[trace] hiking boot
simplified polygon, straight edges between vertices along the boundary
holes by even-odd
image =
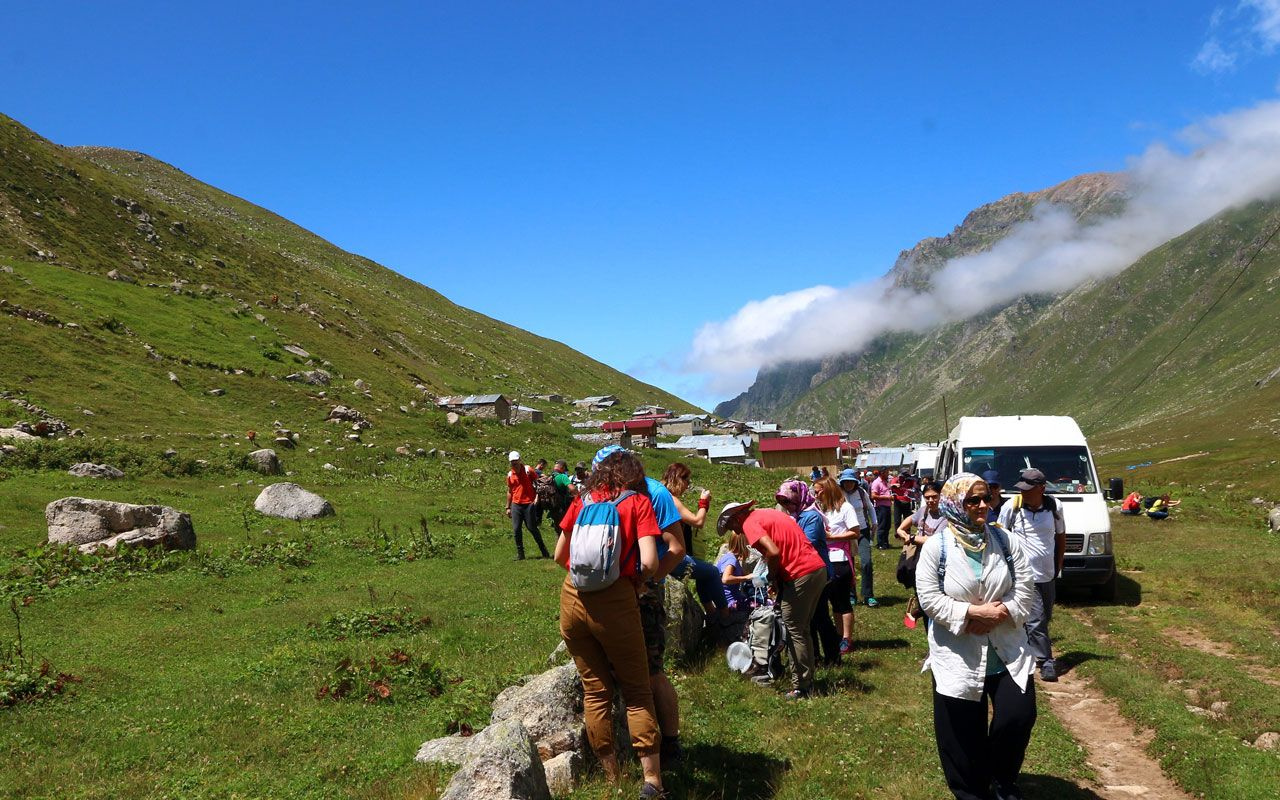
[[[841,639],[839,646],[839,652],[842,656],[850,653],[854,649],[852,641],[848,639]]]
[[[868,597],[865,602],[866,606],[872,608],[878,607],[879,604],[875,597]]]
[[[669,797],[668,793],[662,788],[646,782],[641,788],[639,795],[640,800],[663,800]]]
[[[1009,783],[1003,784],[996,780],[993,785],[996,800],[1024,800],[1024,797],[1016,783]]]
[[[1058,675],[1055,662],[1051,659],[1047,659],[1041,664],[1040,671],[1042,680],[1046,682],[1058,682]]]

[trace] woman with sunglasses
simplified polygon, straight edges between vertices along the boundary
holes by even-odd
[[[935,739],[948,785],[957,800],[1012,800],[1022,797],[1016,782],[1037,715],[1032,674],[1036,665],[1023,628],[1035,597],[1034,579],[1018,540],[986,521],[992,496],[987,482],[972,473],[959,473],[943,484],[938,506],[947,523],[924,541],[917,566],[916,588],[921,606],[933,623],[929,627],[929,654],[924,667],[932,671]],[[994,710],[988,724],[988,702]]]

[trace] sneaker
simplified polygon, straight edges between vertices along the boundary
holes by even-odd
[[[839,646],[839,651],[841,655],[847,655],[854,649],[851,640],[847,639],[841,639]]]
[[[794,689],[794,690],[787,692],[785,696],[787,700],[800,700],[809,698],[810,692],[806,690]]]
[[[642,787],[639,794],[640,800],[662,800],[669,797],[668,793],[662,788],[646,782]]]
[[[878,607],[878,601],[873,597],[868,597],[865,602],[866,606],[872,608]]]
[[[1046,682],[1058,682],[1058,675],[1055,662],[1051,659],[1047,659],[1041,665],[1040,670],[1042,680]]]

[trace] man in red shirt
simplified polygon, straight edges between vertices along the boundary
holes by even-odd
[[[510,469],[506,479],[508,487],[506,513],[512,521],[513,531],[517,552],[515,560],[525,560],[522,527],[527,528],[540,550],[543,558],[551,558],[540,535],[535,509],[536,496],[534,486],[536,473],[522,462],[520,453],[512,450],[509,455]]]
[[[717,527],[721,535],[730,530],[744,534],[749,544],[763,555],[768,565],[770,580],[776,588],[781,616],[793,649],[794,690],[786,695],[792,699],[806,698],[811,693],[815,671],[814,647],[810,629],[810,623],[828,581],[826,565],[799,525],[790,515],[775,509],[752,509],[753,501],[746,503],[728,503],[720,514]]]

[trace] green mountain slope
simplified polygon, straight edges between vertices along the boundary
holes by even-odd
[[[613,393],[626,404],[650,402],[688,410],[689,404],[568,348],[453,304],[438,293],[373,262],[344,251],[272,213],[202,183],[176,169],[140,154],[103,148],[66,148],[50,143],[9,118],[0,116],[0,267],[0,390],[34,403],[90,433],[129,434],[145,429],[207,431],[268,427],[272,421],[323,416],[336,401],[354,403],[370,416],[408,406],[413,417],[437,394],[501,391],[512,398],[554,392],[570,396]],[[285,376],[317,367],[333,374],[331,388],[286,381]],[[351,389],[356,378],[370,385],[370,397]],[[0,427],[11,413],[0,409]]]
[[[848,429],[856,435],[882,441],[933,440],[945,435],[942,396],[952,423],[960,414],[1072,414],[1090,431],[1146,430],[1152,423],[1179,418],[1206,420],[1239,414],[1242,425],[1262,421],[1260,396],[1277,397],[1277,380],[1264,380],[1280,366],[1280,333],[1274,323],[1280,279],[1280,245],[1271,242],[1242,275],[1244,263],[1280,223],[1280,203],[1259,203],[1225,213],[1152,251],[1115,277],[1086,283],[1060,296],[1025,297],[994,313],[941,327],[922,335],[898,334],[883,336],[863,351],[826,360],[802,393],[791,392],[782,405],[769,408],[767,397],[754,400],[786,423],[822,429]],[[1152,368],[1177,344],[1166,366],[1153,373]]]

